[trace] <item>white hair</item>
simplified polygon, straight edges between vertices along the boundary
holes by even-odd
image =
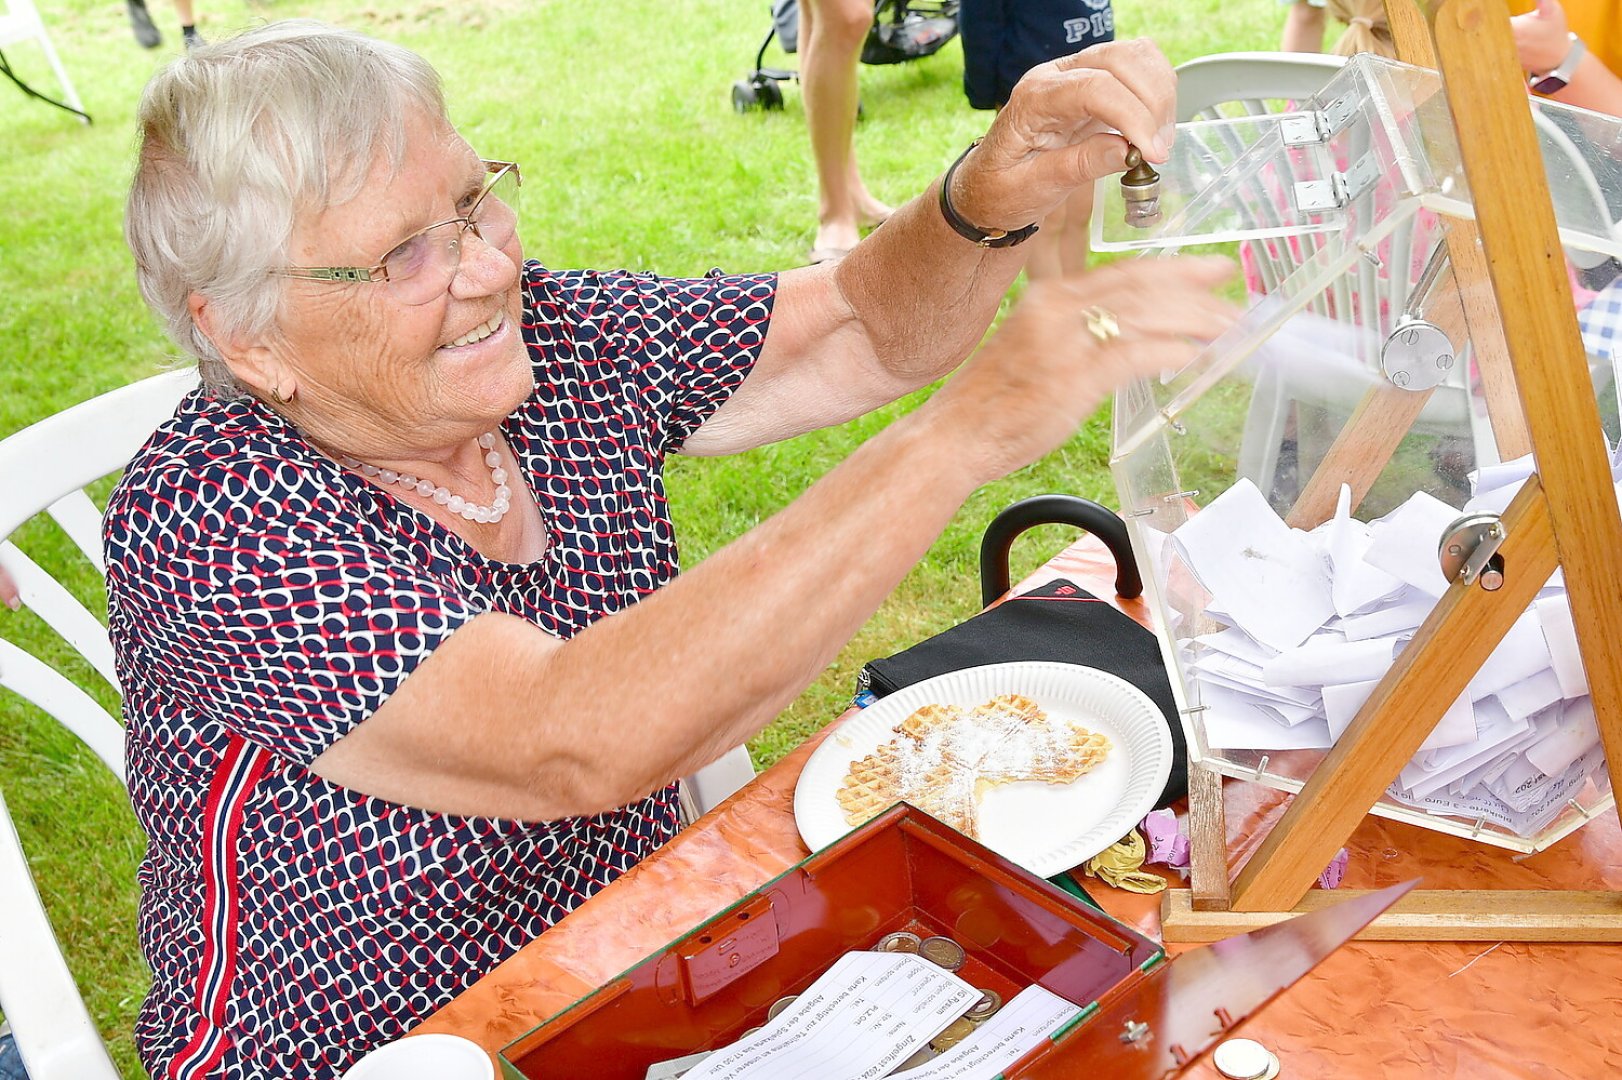
[[[125,216],[125,236],[134,255],[140,290],[179,347],[197,358],[204,385],[216,396],[239,397],[247,393],[189,313],[188,298],[194,292],[206,298],[221,333],[262,334],[273,331],[286,280],[269,273],[285,262],[296,214],[318,212],[356,197],[379,153],[386,150],[396,169],[403,159],[405,118],[414,109],[448,124],[439,77],[425,60],[405,48],[308,20],[278,21],[203,47],[165,67],[148,83],[137,111],[141,144]]]

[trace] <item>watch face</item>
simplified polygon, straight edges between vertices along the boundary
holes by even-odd
[[[1529,84],[1532,90],[1541,94],[1553,94],[1566,87],[1568,80],[1557,75],[1550,74],[1534,80]]]

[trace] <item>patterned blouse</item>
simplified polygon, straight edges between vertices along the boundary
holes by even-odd
[[[773,276],[673,280],[626,273],[556,272],[526,264],[524,337],[536,373],[534,394],[501,426],[548,525],[549,546],[539,562],[523,565],[487,560],[438,523],[317,454],[295,428],[260,403],[188,397],[134,458],[105,516],[110,623],[125,702],[129,791],[149,844],[140,871],[139,935],[154,981],[136,1022],[138,1052],[153,1077],[332,1078],[369,1048],[399,1036],[671,837],[677,826],[673,786],[601,815],[540,822],[447,815],[373,798],[325,781],[307,768],[317,756],[370,715],[436,646],[468,619],[491,609],[521,616],[562,640],[657,589],[677,572],[677,553],[662,480],[663,461],[737,389],[756,361],[776,296]]]

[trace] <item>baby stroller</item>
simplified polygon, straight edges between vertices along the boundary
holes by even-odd
[[[860,57],[862,63],[872,65],[900,63],[932,55],[957,35],[959,0],[875,0],[874,19]],[[782,109],[784,100],[780,83],[798,78],[794,70],[763,67],[766,51],[775,37],[786,53],[797,53],[799,20],[799,0],[771,0],[772,24],[758,51],[754,71],[732,85],[732,105],[739,114],[757,108]]]

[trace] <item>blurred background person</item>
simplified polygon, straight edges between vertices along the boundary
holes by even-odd
[[[149,49],[158,47],[162,40],[162,35],[152,18],[144,0],[126,0],[127,11],[135,38],[142,47]],[[195,16],[192,0],[174,0],[175,9],[180,21],[185,47],[189,51],[205,42],[195,27]]]
[[[1115,26],[1111,0],[963,0],[960,17],[964,56],[964,90],[972,108],[1000,109],[1008,100],[1014,86],[1032,67],[1115,39]],[[1074,274],[1085,269],[1089,252],[1089,230],[1094,187],[1084,184],[1042,221],[1039,231],[1031,239],[1025,274],[1032,281]]]
[[[1566,104],[1622,116],[1622,81],[1616,73],[1622,70],[1622,5],[1615,0],[1570,0],[1564,5],[1558,0],[1541,0],[1533,11],[1512,17],[1511,23],[1521,66],[1527,73],[1531,90]]]
[[[848,253],[860,239],[860,227],[881,224],[893,210],[869,193],[858,170],[853,140],[858,103],[858,66],[863,44],[874,21],[874,10],[869,0],[802,0],[800,7],[800,78],[818,183],[818,229],[807,261],[814,264],[835,260]]]

